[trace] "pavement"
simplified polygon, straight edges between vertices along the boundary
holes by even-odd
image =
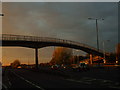
[[[7,89],[5,90],[12,88],[16,89],[19,88],[37,88],[41,90],[48,90],[52,88],[52,89],[56,89],[61,88],[59,89],[66,88],[74,88],[72,89],[79,88],[105,88],[120,89],[119,74],[120,70],[112,68],[108,68],[106,69],[93,69],[86,71],[79,72],[75,71],[62,71],[63,74],[65,74],[65,76],[61,74],[62,75],[52,73],[52,74],[48,72],[47,73],[42,71],[36,70],[18,69],[9,69],[3,70],[4,72],[3,77],[2,75],[3,83],[2,81],[3,89]]]

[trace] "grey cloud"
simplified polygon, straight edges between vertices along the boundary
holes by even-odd
[[[102,21],[98,20],[100,43],[101,50],[102,48],[102,41],[110,39],[111,40],[110,45],[108,49],[111,47],[112,49],[106,51],[114,51],[114,48],[117,42],[117,31],[118,33],[117,22],[118,17],[117,10],[117,3],[113,2],[115,3],[106,2],[108,3],[103,2],[99,3],[90,2],[92,3],[75,2],[77,3],[69,2],[60,2],[62,3],[56,2],[51,2],[49,3],[45,2],[27,3],[24,2],[20,3],[3,3],[3,11],[5,14],[4,18],[3,19],[3,33],[14,34],[31,35],[40,36],[55,37],[64,39],[71,40],[83,43],[85,43],[94,47],[96,47],[96,38],[95,21],[89,20],[88,21],[88,17],[103,18],[106,20]],[[41,51],[44,53],[45,53],[46,49],[45,51]],[[48,56],[50,56],[49,54],[45,54]]]

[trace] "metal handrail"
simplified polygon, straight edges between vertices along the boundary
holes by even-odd
[[[47,37],[43,37],[31,36],[18,35],[6,34],[2,34],[2,38],[0,37],[1,40],[11,40],[24,41],[29,41],[42,42],[51,42],[62,43],[74,45],[81,46],[87,48],[94,49],[92,50],[99,51],[97,49],[86,44],[81,43],[69,40],[60,39],[56,38]],[[100,49],[99,52],[103,53],[102,49],[101,51]]]

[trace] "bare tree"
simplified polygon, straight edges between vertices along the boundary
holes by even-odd
[[[58,47],[58,49],[57,47],[53,53],[53,56],[51,61],[50,62],[50,63],[55,64],[70,64],[71,60],[70,62],[70,58],[72,55],[72,50],[69,48],[62,47]]]
[[[20,66],[20,61],[19,60],[15,60],[12,64],[11,62],[11,67],[14,68],[18,68],[16,67]]]

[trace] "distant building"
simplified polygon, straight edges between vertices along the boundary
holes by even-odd
[[[94,56],[92,58],[92,62],[95,63],[103,63],[103,58],[102,57]],[[79,62],[82,63],[91,64],[90,59],[91,58],[86,58],[88,59],[84,59]]]
[[[86,59],[82,60],[78,63],[82,63],[89,64],[90,62],[90,60],[89,59]]]

